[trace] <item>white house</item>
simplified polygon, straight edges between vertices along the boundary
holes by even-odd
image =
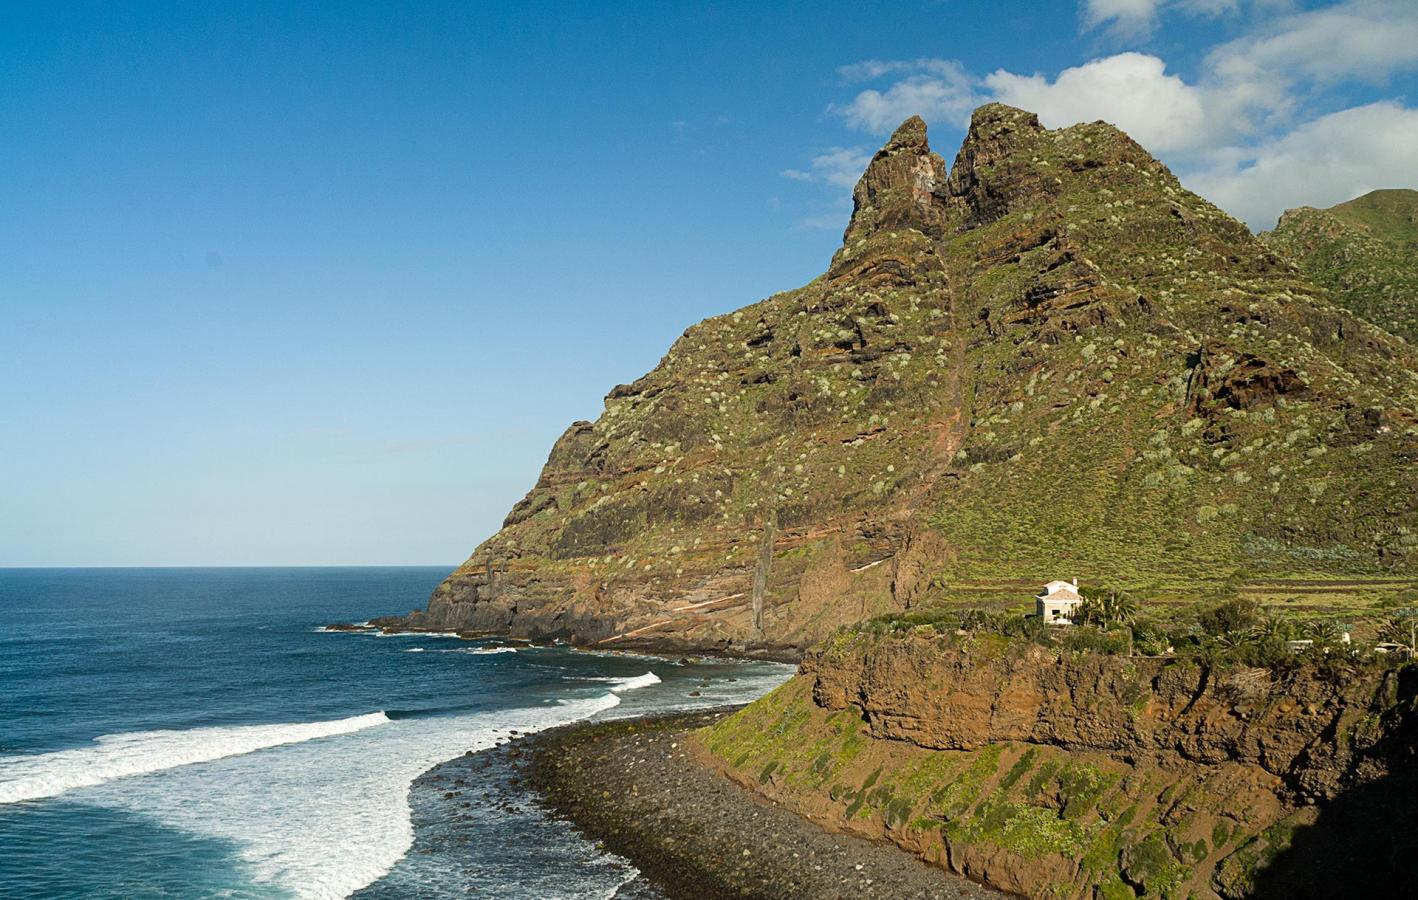
[[[1036,613],[1045,624],[1060,625],[1073,625],[1071,616],[1082,600],[1078,592],[1078,583],[1075,577],[1071,582],[1057,580],[1047,583],[1039,594],[1035,595],[1036,603]]]

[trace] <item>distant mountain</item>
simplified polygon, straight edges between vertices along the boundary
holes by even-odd
[[[1030,113],[993,103],[978,110],[949,175],[918,117],[905,122],[873,159],[854,191],[854,213],[828,271],[808,285],[690,327],[651,373],[609,392],[599,420],[575,423],[557,442],[537,483],[504,522],[404,625],[482,630],[630,646],[792,651],[811,645],[841,623],[968,590],[1023,593],[1019,585],[1072,576],[1186,598],[1256,577],[1414,572],[1418,566],[1418,350],[1343,308],[1238,222],[1193,193],[1127,135],[1102,122],[1049,131]],[[1390,219],[1377,202],[1351,216]]]
[[[1418,191],[1403,189],[1378,190],[1325,210],[1306,207],[1285,211],[1275,230],[1260,236],[1269,245],[1293,257],[1308,277],[1330,290],[1338,302],[1372,322],[1413,342],[1418,340]]]

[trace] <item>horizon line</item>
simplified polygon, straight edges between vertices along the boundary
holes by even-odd
[[[126,569],[285,569],[375,568],[457,568],[461,563],[448,564],[444,563],[308,563],[304,564],[105,564],[79,565],[0,565],[0,571],[43,570]]]

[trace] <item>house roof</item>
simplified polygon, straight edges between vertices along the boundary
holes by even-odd
[[[1073,602],[1077,601],[1081,602],[1082,598],[1070,584],[1067,587],[1054,590],[1055,591],[1045,591],[1036,595],[1036,599],[1051,601]]]

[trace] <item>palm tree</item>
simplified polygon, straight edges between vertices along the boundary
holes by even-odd
[[[1305,637],[1314,641],[1316,647],[1323,647],[1332,646],[1340,642],[1341,630],[1336,622],[1326,619],[1308,621],[1303,628]]]
[[[1129,594],[1112,591],[1101,601],[1103,617],[1107,622],[1127,625],[1134,621],[1138,612],[1138,604]]]
[[[1098,620],[1106,630],[1115,625],[1124,625],[1127,631],[1127,655],[1131,658],[1133,651],[1133,634],[1131,626],[1138,614],[1138,604],[1130,595],[1116,591],[1111,591],[1096,600],[1096,612]]]
[[[1293,623],[1288,619],[1277,615],[1272,615],[1264,618],[1252,628],[1259,639],[1269,642],[1290,640],[1294,633]]]
[[[1378,638],[1382,641],[1396,643],[1412,649],[1414,634],[1415,618],[1411,616],[1394,616],[1383,623],[1380,628]]]
[[[1099,598],[1093,597],[1085,597],[1074,609],[1070,617],[1076,624],[1101,624],[1105,621],[1103,601]]]

